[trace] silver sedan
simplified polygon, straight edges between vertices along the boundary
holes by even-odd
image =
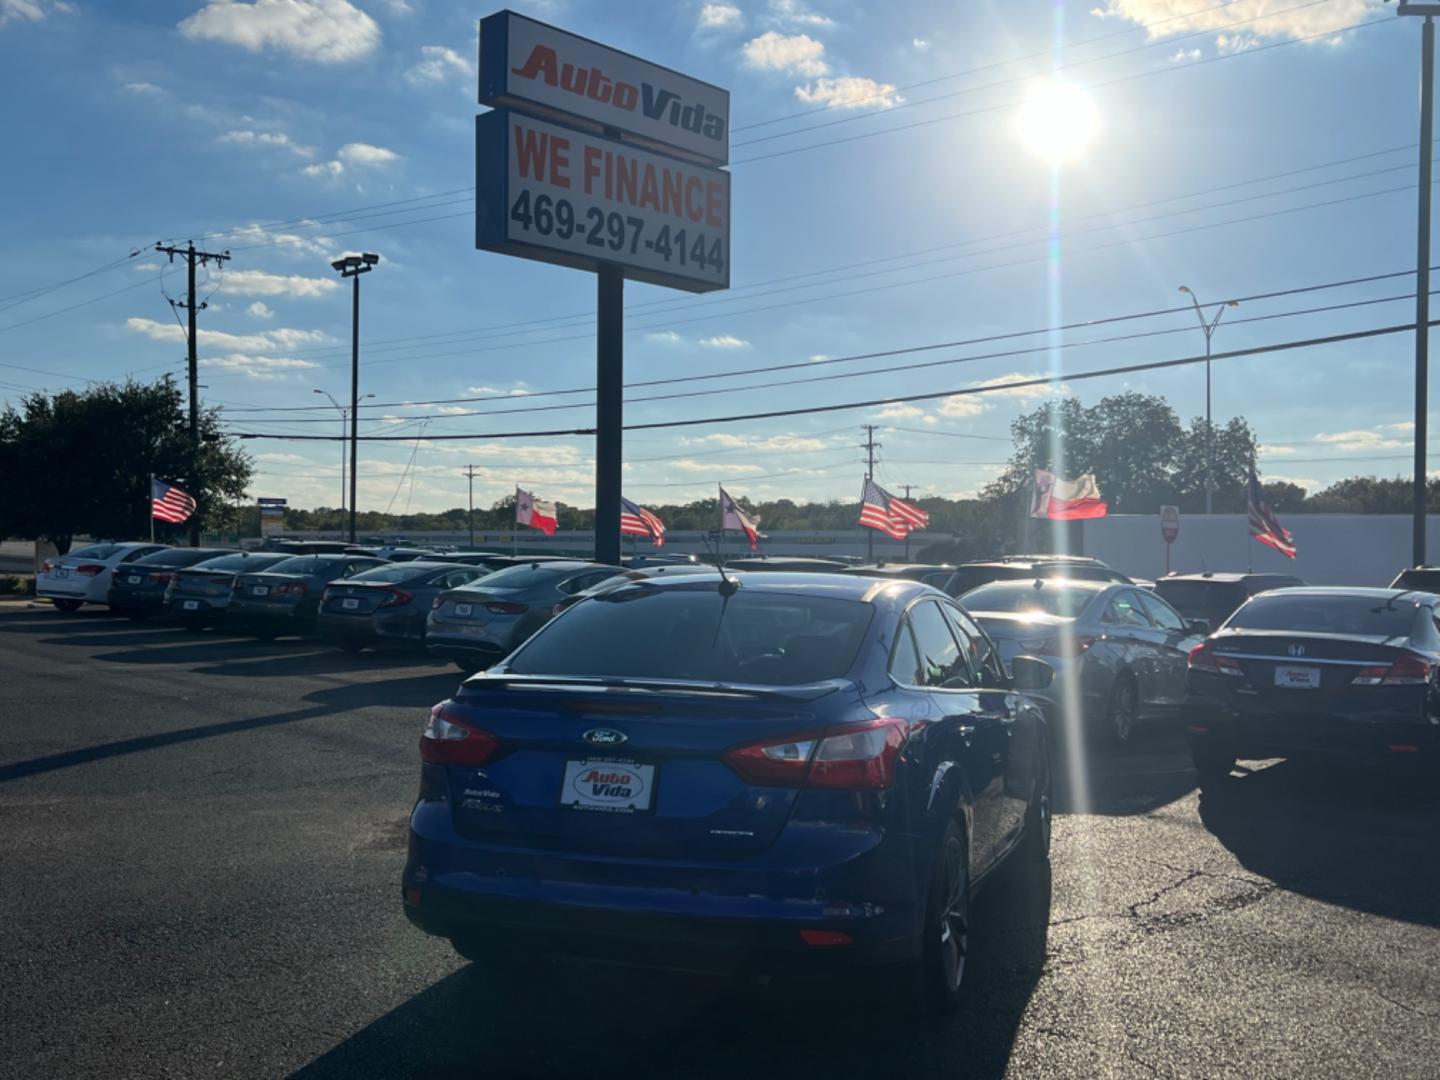
[[[994,582],[965,593],[959,600],[993,638],[1007,668],[1014,655],[1030,655],[1045,659],[1057,672],[1045,697],[1068,731],[1083,726],[1102,731],[1113,743],[1126,744],[1142,721],[1175,716],[1183,699],[1189,651],[1201,642],[1211,629],[1204,623],[1188,622],[1160,597],[1130,584],[1046,578],[1029,581]]]

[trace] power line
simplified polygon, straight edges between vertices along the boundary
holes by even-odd
[[[1202,355],[1116,366],[1090,371],[1042,376],[979,387],[970,387],[813,406],[710,417],[648,422],[626,425],[626,429],[639,431],[714,425],[879,407],[887,404],[994,393],[1186,366],[1205,362],[1207,357]],[[1214,361],[1290,351],[1414,331],[1413,322],[1264,345],[1212,354],[1209,359]],[[530,438],[594,435],[594,428],[564,428],[546,430],[432,435],[430,441]],[[337,436],[295,434],[277,435],[233,431],[232,436],[243,439],[271,438],[289,441],[336,441]],[[366,441],[409,441],[404,436],[369,436]],[[1430,320],[1429,326],[1440,324],[1440,320]]]

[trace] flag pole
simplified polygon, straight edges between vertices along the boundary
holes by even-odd
[[[149,498],[150,506],[149,514],[150,532],[150,542],[153,544],[155,540],[155,531],[153,507],[153,503],[154,473],[149,474],[150,488],[151,493]]]

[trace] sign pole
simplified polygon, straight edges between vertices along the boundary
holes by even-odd
[[[623,321],[624,276],[621,267],[602,263],[597,271],[596,463],[595,557],[597,562],[618,566],[621,557],[620,520],[623,447],[623,384],[624,380]]]
[[[155,541],[154,492],[154,475],[152,472],[149,476],[148,504],[150,527],[150,541],[153,545]]]

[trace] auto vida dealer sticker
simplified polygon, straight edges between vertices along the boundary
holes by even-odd
[[[627,813],[649,810],[651,801],[655,766],[611,759],[588,759],[567,761],[561,802],[575,809]]]

